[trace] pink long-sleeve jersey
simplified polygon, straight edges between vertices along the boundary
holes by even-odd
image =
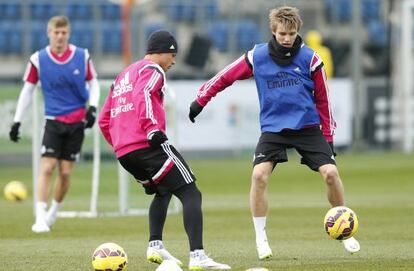
[[[122,71],[117,77],[111,87],[106,100],[99,117],[99,126],[105,138],[112,147],[116,153],[118,158],[132,151],[149,147],[148,140],[148,135],[152,132],[158,130],[165,132],[165,113],[163,101],[165,85],[165,74],[161,67],[157,64],[148,60],[141,60],[134,63]]]

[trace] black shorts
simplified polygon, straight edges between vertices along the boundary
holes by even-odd
[[[274,167],[278,163],[286,162],[288,159],[286,148],[295,148],[302,157],[301,159],[301,163],[306,165],[314,171],[318,171],[319,167],[328,164],[336,164],[333,152],[318,126],[309,128],[298,130],[286,130],[277,133],[267,132],[262,133],[256,148],[253,163],[255,165],[265,162],[270,161],[274,162]]]
[[[161,194],[171,193],[177,189],[187,184],[195,182],[195,177],[182,156],[173,146],[167,142],[156,148],[146,148],[133,151],[119,158],[118,159],[120,163],[138,182],[142,184],[147,194],[152,194],[157,193]]]
[[[41,155],[44,157],[54,157],[58,159],[73,161],[79,160],[80,153],[82,144],[84,139],[84,134],[85,124],[82,122],[80,122],[69,124],[47,119],[46,121],[43,138],[41,150]]]

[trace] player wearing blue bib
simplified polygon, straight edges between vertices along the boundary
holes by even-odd
[[[45,105],[45,115],[49,117],[54,117],[66,115],[85,107],[85,105],[89,99],[89,93],[86,88],[85,79],[86,70],[85,59],[86,50],[82,48],[76,47],[71,56],[65,64],[57,62],[50,54],[50,50],[45,48],[39,51],[39,75],[42,88]]]
[[[253,53],[253,64],[254,76],[258,92],[260,107],[260,123],[262,132],[279,132],[285,129],[300,129],[306,126],[314,126],[320,124],[320,117],[315,105],[313,94],[315,87],[314,80],[309,76],[311,64],[314,53],[311,49],[304,45],[302,47],[289,65],[283,66],[277,64],[269,55],[269,50],[267,42],[255,46]],[[274,105],[274,101],[277,101],[277,106]]]
[[[198,92],[196,100],[190,106],[189,118],[193,123],[197,116],[214,96],[238,80],[242,80],[254,77],[259,98],[261,135],[254,154],[250,194],[250,205],[256,236],[256,246],[259,259],[263,260],[272,257],[272,251],[269,245],[266,232],[266,221],[268,209],[268,200],[267,187],[270,176],[277,164],[288,161],[287,148],[294,148],[301,156],[301,163],[306,165],[311,169],[320,173],[326,185],[327,197],[331,206],[343,206],[345,202],[342,182],[335,162],[333,148],[333,133],[336,126],[330,106],[330,100],[323,63],[319,55],[303,43],[302,39],[298,34],[302,21],[296,8],[286,6],[276,9],[272,9],[269,14],[270,26],[273,35],[268,43],[257,44],[254,48],[226,67],[206,83],[202,85]],[[352,237],[342,242],[348,252],[354,253],[360,250],[359,241]]]
[[[74,162],[78,159],[84,137],[84,129],[93,127],[99,99],[99,87],[94,68],[87,49],[80,48],[68,43],[70,34],[70,22],[65,16],[55,16],[48,21],[47,32],[49,40],[49,46],[34,53],[30,58],[24,77],[24,84],[19,97],[12,127],[9,134],[12,141],[17,142],[19,138],[19,130],[21,121],[31,101],[36,84],[40,82],[44,99],[44,108],[46,121],[41,150],[41,163],[37,186],[36,220],[31,231],[38,233],[50,231],[50,227],[55,222],[58,210],[70,186],[70,177]],[[54,196],[50,208],[46,211],[52,175],[56,168],[58,168],[57,180],[55,185]]]

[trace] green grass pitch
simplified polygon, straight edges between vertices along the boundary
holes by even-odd
[[[256,256],[253,228],[248,203],[248,193],[250,185],[251,159],[225,160],[194,160],[189,162],[198,179],[197,183],[203,194],[204,232],[205,249],[215,260],[229,264],[236,270],[243,270],[260,266],[275,270],[414,270],[414,156],[393,153],[341,155],[337,158],[342,179],[345,185],[347,205],[356,211],[359,218],[360,227],[356,237],[360,240],[362,251],[354,255],[347,254],[340,243],[329,238],[323,230],[322,220],[329,207],[326,198],[324,185],[319,175],[300,165],[297,157],[292,153],[290,161],[277,167],[270,181],[269,196],[268,235],[274,256],[270,261],[260,262]],[[33,234],[30,229],[33,222],[31,171],[30,167],[1,167],[0,188],[13,179],[22,180],[28,185],[30,198],[22,203],[11,203],[0,197],[0,270],[91,270],[91,254],[98,245],[105,242],[116,242],[125,249],[129,257],[129,270],[155,270],[157,266],[146,262],[145,255],[148,235],[147,216],[133,217],[59,218],[49,234]],[[62,209],[86,209],[89,203],[90,163],[81,163],[75,166],[72,187]],[[181,215],[171,215],[167,220],[164,235],[164,243],[169,251],[188,265],[188,244],[184,230]],[[102,165],[99,210],[115,210],[117,206],[117,175],[114,163],[107,162]],[[148,198],[134,182],[130,181],[130,195],[133,204]]]

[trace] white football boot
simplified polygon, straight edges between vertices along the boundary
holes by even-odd
[[[258,243],[257,244],[257,251],[259,260],[267,260],[271,258],[273,256],[272,251],[267,241],[266,242]]]
[[[205,253],[203,249],[198,249],[200,250],[195,250],[191,252],[190,251],[189,270],[197,271],[204,270],[228,270],[232,268],[229,265],[215,262],[214,260],[208,257]]]
[[[175,261],[171,260],[165,260],[157,267],[156,271],[183,271],[183,270]]]
[[[182,262],[178,259],[171,255],[164,247],[162,241],[158,240],[154,241],[151,241],[147,249],[147,260],[150,262],[160,264],[165,260],[171,260],[177,263],[178,266],[183,266]]]
[[[32,226],[32,231],[36,233],[45,233],[50,231],[50,229],[46,222],[46,221],[40,219],[36,219],[35,225],[34,223]]]
[[[57,217],[58,211],[60,207],[61,203],[58,202],[54,199],[53,199],[50,207],[48,210],[45,215],[46,224],[50,227],[55,223]]]
[[[45,218],[46,216],[46,210],[47,204],[44,202],[36,202],[35,208],[36,210],[36,215],[35,224],[32,225],[32,231],[36,233],[45,233],[50,231],[50,229],[46,222]]]
[[[352,254],[357,252],[360,251],[360,245],[358,241],[353,237],[350,238],[342,241],[342,242],[346,251]]]
[[[57,213],[48,211],[46,215],[46,219],[45,221],[49,228],[55,223],[57,217]]]

